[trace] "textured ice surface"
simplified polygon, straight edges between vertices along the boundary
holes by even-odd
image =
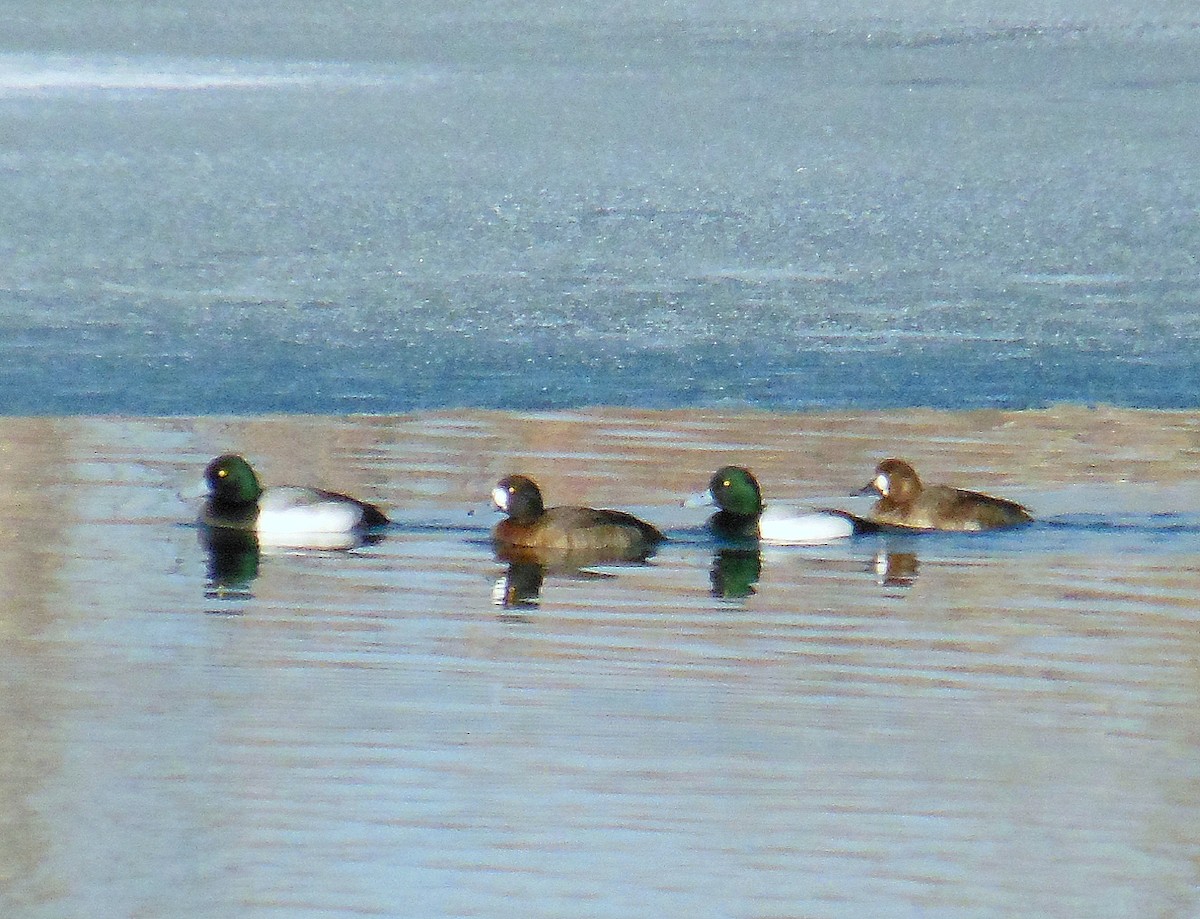
[[[529,2],[463,11],[382,4],[334,13],[319,5],[161,5],[139,20],[77,4],[33,5],[16,21],[0,66],[0,412],[391,412],[442,406],[558,407],[583,405],[1026,406],[1065,401],[1184,407],[1196,404],[1200,229],[1195,150],[1200,149],[1200,26],[1184,4],[1075,4],[968,4],[949,18],[938,4],[907,3],[884,14],[760,2],[733,17],[702,4],[674,4],[637,19],[626,7],[582,13]]]

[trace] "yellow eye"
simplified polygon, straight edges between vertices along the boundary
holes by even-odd
[[[731,483],[729,480],[724,480],[722,484],[724,488],[725,487],[730,487]]]
[[[227,477],[228,473],[227,469],[222,468],[218,470],[217,475],[221,478]]]

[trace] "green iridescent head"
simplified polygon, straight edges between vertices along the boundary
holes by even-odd
[[[714,503],[724,512],[744,517],[757,516],[763,509],[763,502],[759,485],[752,473],[743,467],[733,466],[726,466],[717,471],[710,480],[709,491]]]
[[[234,505],[249,504],[257,501],[262,492],[262,488],[252,466],[242,457],[235,454],[227,454],[216,458],[206,467],[205,476],[211,498],[221,503]]]

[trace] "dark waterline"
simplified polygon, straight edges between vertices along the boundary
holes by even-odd
[[[795,410],[818,408],[1036,408],[1058,403],[1103,404],[1164,409],[1194,407],[1200,392],[1200,373],[1191,355],[1160,355],[1161,362],[1147,365],[1111,351],[1058,348],[1031,354],[998,354],[982,345],[925,347],[903,354],[813,352],[791,355],[752,350],[732,362],[716,347],[685,353],[581,353],[565,343],[539,348],[513,346],[498,354],[476,354],[368,340],[351,347],[276,343],[267,354],[242,341],[224,348],[202,341],[181,353],[138,354],[124,330],[90,330],[87,353],[57,354],[53,343],[33,360],[12,364],[0,373],[5,415],[317,413],[393,414],[461,407],[526,410],[565,409],[602,405],[644,408],[702,407]]]

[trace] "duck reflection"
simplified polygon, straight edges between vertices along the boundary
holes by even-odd
[[[221,528],[201,527],[200,534],[201,542],[208,554],[207,578],[205,592],[206,599],[236,600],[252,597],[250,586],[259,574],[260,549],[254,532]]]
[[[616,576],[610,573],[589,570],[593,565],[643,565],[654,554],[652,550],[617,552],[610,550],[577,550],[539,549],[495,543],[494,548],[497,560],[508,564],[507,570],[494,584],[492,594],[493,604],[508,609],[530,609],[539,606],[542,587],[547,576],[578,580],[606,580]]]
[[[722,548],[714,555],[710,573],[711,592],[714,597],[726,599],[741,599],[756,594],[755,585],[760,578],[762,565],[761,554],[757,549],[743,548]]]
[[[200,526],[200,540],[208,555],[207,578],[205,592],[206,598],[229,600],[252,598],[251,584],[258,577],[261,557],[264,550],[336,552],[377,544],[383,540],[384,534],[377,532],[350,534],[314,534],[314,538],[306,540],[291,539],[286,542],[263,540],[254,531],[222,527]]]
[[[919,570],[919,559],[914,551],[889,551],[885,549],[878,552],[873,563],[873,570],[880,586],[891,586],[910,587],[915,583]]]
[[[538,607],[540,592],[545,579],[546,569],[537,563],[529,562],[512,562],[503,575],[497,579],[493,588],[493,604],[508,609],[526,609]]]

